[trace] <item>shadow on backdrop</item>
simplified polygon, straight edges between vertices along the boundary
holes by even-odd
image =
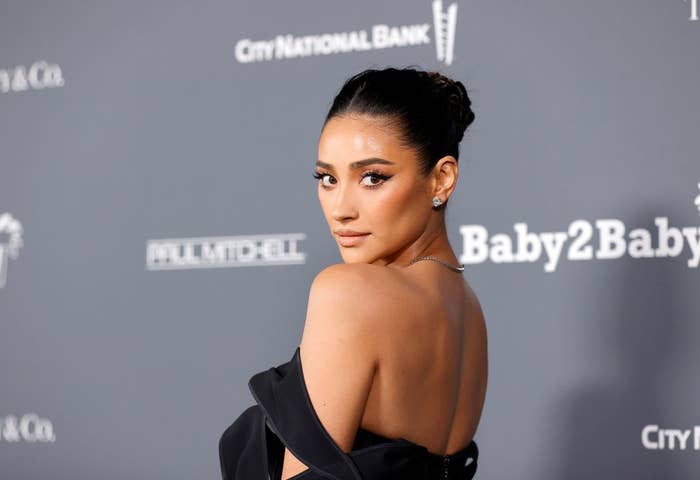
[[[696,453],[688,450],[647,450],[642,446],[641,433],[644,426],[655,423],[662,428],[693,428],[678,424],[680,417],[672,412],[671,397],[664,392],[684,349],[691,346],[685,342],[685,325],[693,316],[690,306],[680,303],[679,286],[685,281],[687,252],[686,248],[678,258],[623,258],[615,260],[594,260],[602,266],[607,261],[611,279],[605,284],[618,286],[605,291],[595,288],[586,290],[596,295],[581,295],[582,305],[571,307],[610,313],[589,319],[585,330],[594,336],[580,340],[589,344],[589,358],[597,364],[595,357],[610,350],[609,363],[597,382],[582,383],[577,389],[570,391],[562,401],[560,409],[552,414],[558,417],[564,430],[558,433],[561,443],[553,447],[552,466],[557,470],[544,477],[549,479],[583,480],[599,479],[670,480],[696,478],[683,468],[683,457]],[[672,210],[668,205],[664,208],[655,207],[636,214],[634,219],[626,223],[626,237],[631,229],[646,228],[652,235],[652,248],[658,247],[654,217]],[[674,219],[685,218],[680,214],[669,216],[669,226],[674,226]]]

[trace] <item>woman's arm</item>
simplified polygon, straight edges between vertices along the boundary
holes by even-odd
[[[315,278],[310,289],[306,318],[300,348],[300,356],[304,381],[313,407],[322,425],[338,447],[345,452],[351,451],[365,408],[366,403],[378,364],[377,331],[376,316],[379,309],[373,304],[377,295],[367,291],[366,270],[361,266],[349,264],[335,264],[322,270]],[[282,480],[303,471],[308,467],[285,449]]]

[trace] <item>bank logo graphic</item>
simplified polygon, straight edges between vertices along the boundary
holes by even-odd
[[[0,442],[17,443],[17,442],[40,443],[54,443],[56,439],[53,425],[51,421],[45,418],[40,417],[34,413],[28,413],[18,417],[11,415],[0,418]]]
[[[146,266],[147,270],[164,270],[227,267],[260,266],[304,264],[306,259],[306,254],[298,251],[298,242],[307,236],[302,233],[248,235],[217,237],[205,237],[170,239],[153,239],[147,241]]]
[[[596,219],[594,224],[584,219],[578,219],[571,222],[565,231],[536,233],[530,232],[527,223],[519,222],[514,224],[515,240],[508,234],[500,233],[490,236],[488,230],[482,225],[461,225],[459,229],[462,239],[462,252],[460,256],[460,264],[477,264],[489,261],[496,263],[531,263],[539,261],[544,258],[544,272],[555,272],[566,244],[565,259],[570,260],[596,260],[618,259],[626,256],[637,259],[644,258],[676,258],[684,251],[687,244],[690,255],[687,261],[688,268],[698,268],[700,261],[700,226],[672,227],[668,217],[655,217],[654,221],[656,228],[655,232],[640,227],[629,231],[622,220],[614,218]],[[589,243],[597,232],[597,250]],[[700,195],[695,200],[696,207],[700,210]]]
[[[53,88],[62,87],[65,83],[60,66],[56,64],[50,64],[43,60],[34,62],[29,68],[23,65],[19,65],[9,69],[0,69],[0,93],[21,92],[32,89],[39,90],[46,88]]]
[[[433,8],[434,31],[437,59],[447,65],[451,64],[453,60],[456,29],[457,11],[457,4],[453,3],[448,7],[446,11],[442,11],[442,0],[434,0],[432,4]]]
[[[22,236],[23,230],[19,221],[15,219],[8,213],[3,213],[0,217],[0,289],[6,285],[9,258],[17,259],[19,255],[19,249],[23,246]]]
[[[245,63],[300,58],[321,55],[330,55],[350,52],[425,45],[431,43],[429,32],[431,26],[429,22],[408,25],[392,26],[378,23],[368,30],[359,30],[331,33],[296,36],[289,34],[278,34],[274,38],[266,40],[239,39],[234,47],[236,62]],[[457,13],[457,4],[453,3],[444,11],[441,0],[433,0],[432,4],[436,51],[438,60],[450,65],[454,58],[454,53]]]
[[[700,3],[698,0],[683,0],[685,4],[686,3],[690,3],[690,9],[691,11],[689,19],[691,21],[697,21],[699,20],[698,11],[698,3]]]

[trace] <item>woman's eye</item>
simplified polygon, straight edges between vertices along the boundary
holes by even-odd
[[[314,178],[319,179],[321,180],[321,184],[325,187],[331,186],[325,181],[328,177],[328,179],[332,178],[331,175],[319,172],[314,172],[313,175]]]
[[[322,184],[325,186],[332,186],[332,183],[330,183],[331,176],[327,174],[322,174],[321,176]],[[328,180],[327,182],[325,181]]]
[[[379,174],[374,173],[370,173],[363,176],[362,182],[367,186],[371,187],[380,185],[387,177]]]

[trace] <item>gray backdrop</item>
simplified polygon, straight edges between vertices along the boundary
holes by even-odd
[[[456,18],[448,0],[434,7],[431,0],[250,2],[38,2],[5,0],[0,9],[0,479],[189,479],[220,478],[217,445],[220,434],[253,400],[245,383],[253,373],[289,360],[301,336],[309,284],[320,268],[342,261],[318,205],[312,172],[321,121],[344,78],[365,68],[414,65],[440,71],[466,83],[477,118],[462,143],[461,177],[447,214],[450,241],[467,266],[466,277],[480,297],[489,327],[490,380],[484,412],[476,438],[481,451],[478,479],[692,479],[700,475],[700,352],[698,257],[700,253],[700,27],[695,0],[541,1],[459,1]],[[274,47],[272,59],[246,62],[269,45]],[[444,27],[435,29],[435,11],[444,13]],[[343,31],[350,44],[333,43]],[[438,59],[438,45],[453,52]]]

